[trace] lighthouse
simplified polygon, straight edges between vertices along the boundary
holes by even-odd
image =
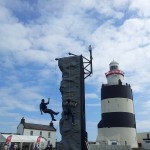
[[[137,148],[136,125],[134,109],[133,98],[132,90],[130,84],[126,83],[123,82],[124,78],[124,72],[119,69],[119,63],[113,60],[109,65],[110,69],[107,73],[105,73],[107,80],[107,84],[102,84],[101,91],[101,120],[98,124],[98,135],[96,141],[98,143],[104,143],[110,145],[130,145],[132,149],[133,148]]]

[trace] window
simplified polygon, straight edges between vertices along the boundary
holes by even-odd
[[[50,145],[50,141],[48,141],[48,145]]]
[[[112,142],[112,145],[117,145],[117,142]]]
[[[138,143],[138,147],[142,147],[142,143]]]
[[[111,65],[110,70],[113,70],[118,69],[118,66],[112,66]]]
[[[48,133],[48,138],[52,137],[51,136],[51,133],[49,131]]]
[[[40,136],[42,136],[42,131],[40,131]]]
[[[33,131],[30,131],[30,135],[33,135]]]

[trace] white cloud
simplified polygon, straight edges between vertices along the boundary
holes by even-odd
[[[86,99],[98,99],[100,97],[95,93],[86,93],[85,95]]]
[[[86,104],[86,106],[93,107],[100,107],[101,106],[100,102],[98,103],[90,103]]]
[[[16,22],[18,21],[9,22],[5,22],[5,19],[3,23],[1,23],[0,30],[0,35],[1,33],[0,40],[1,40],[0,49],[6,52],[7,51],[15,52],[22,51],[22,50],[29,49],[31,45],[31,44],[28,38],[27,39],[29,31],[28,28],[26,28],[23,24]]]
[[[140,17],[149,17],[150,15],[149,0],[141,0],[143,1],[139,0],[133,0],[131,1],[130,10],[131,10],[136,12],[139,16]]]
[[[148,120],[137,120],[137,130],[138,132],[142,132],[149,131],[150,129],[150,121]]]
[[[14,120],[17,116],[18,117],[21,115],[18,113],[14,113],[9,106],[6,108],[1,107],[3,108],[1,108],[0,113],[1,118],[6,117],[4,118],[8,118],[11,117],[9,118],[14,117]]]
[[[145,102],[144,101],[143,107],[148,111],[150,111],[150,100],[149,100]]]

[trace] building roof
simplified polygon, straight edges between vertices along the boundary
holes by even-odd
[[[56,131],[56,130],[53,126],[47,125],[38,124],[28,123],[24,123],[23,125],[25,129],[29,129],[40,130],[52,131]]]
[[[116,65],[117,66],[120,64],[114,60],[112,61],[111,61],[109,65],[112,66]]]
[[[55,127],[54,127],[52,122],[48,125],[37,124],[31,123],[26,123],[24,117],[23,117],[20,122],[20,125],[21,123],[24,127],[24,129],[30,129],[39,130],[52,131],[56,131]]]

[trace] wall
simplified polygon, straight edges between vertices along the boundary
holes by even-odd
[[[145,149],[150,149],[150,132],[144,132],[142,133],[137,133],[138,145],[139,145],[143,146],[141,147]]]
[[[101,135],[99,136],[98,136],[96,140],[98,142],[103,141],[107,139],[108,139],[108,143],[109,145],[109,140],[118,141],[118,145],[132,145],[132,147],[137,147],[137,142],[135,129],[133,128],[122,128],[116,127],[118,128],[99,128],[98,131],[98,135]],[[116,134],[117,133],[119,134]]]
[[[42,138],[43,136],[46,140],[47,138],[47,142],[46,146],[48,143],[49,140],[50,142],[53,146],[54,148],[56,145],[56,132],[55,131],[42,131]],[[18,133],[22,135],[31,135],[30,132],[33,131],[33,135],[36,136],[40,136],[40,131],[42,130],[34,130],[28,129],[24,129],[24,132],[23,129],[23,125],[21,124],[20,123],[17,130],[17,134]],[[50,132],[50,138],[48,137],[48,133]]]
[[[133,102],[133,100],[126,98],[108,98],[108,99],[101,101],[101,107],[102,105],[101,109],[102,113],[109,112],[120,112],[118,111],[123,112],[127,112],[134,113]]]
[[[42,131],[42,137],[46,138],[48,142],[49,140],[50,142],[53,146],[54,147],[55,147],[56,137],[56,132],[52,131]],[[42,130],[36,130],[24,129],[24,133],[22,134],[26,135],[30,135],[30,131],[33,131],[33,135],[40,135],[40,131]],[[51,135],[49,139],[48,136],[48,132],[50,132],[50,136]]]
[[[17,133],[21,135],[23,134],[23,124],[19,124],[17,128]]]

